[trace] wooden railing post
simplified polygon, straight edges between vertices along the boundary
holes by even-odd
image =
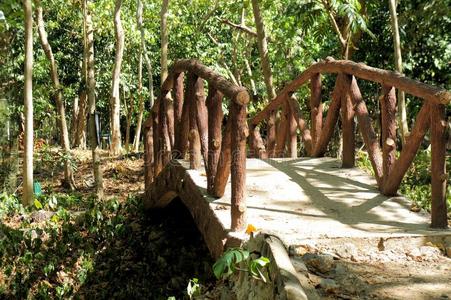
[[[293,112],[290,105],[288,105],[288,125],[289,123],[288,130],[288,143],[289,157],[292,158],[297,158],[297,125],[294,113]]]
[[[258,126],[250,125],[249,132],[250,130],[249,146],[251,154],[250,157],[254,157],[262,159],[267,159],[268,157],[264,143],[262,138],[260,134],[260,130]]]
[[[190,165],[190,169],[199,169],[201,166],[201,153],[200,138],[197,125],[197,107],[195,101],[196,83],[199,77],[193,73],[188,73],[187,78],[187,82],[186,97],[185,102],[189,102],[189,143]]]
[[[160,141],[159,144],[159,156],[161,156],[161,162],[163,167],[168,163],[170,159],[171,145],[171,140],[169,132],[168,109],[169,102],[172,101],[169,94],[165,91],[162,95],[159,102],[158,117],[158,133]]]
[[[383,159],[383,186],[387,182],[389,175],[391,172],[395,161],[396,147],[396,91],[394,87],[387,86],[383,85],[382,88],[382,94],[380,98],[381,110],[382,143]]]
[[[342,152],[342,168],[351,168],[355,166],[355,136],[354,131],[355,127],[354,118],[354,110],[352,102],[350,95],[350,90],[351,86],[346,86],[346,91],[342,94],[341,101],[342,130],[343,145]]]
[[[231,137],[232,123],[233,121],[230,116],[230,111],[229,116],[226,126],[224,134],[221,145],[220,154],[216,175],[214,181],[214,185],[213,196],[218,197],[222,197],[224,194],[226,185],[230,174],[231,152]]]
[[[151,113],[153,132],[153,144],[154,148],[153,152],[154,158],[154,166],[153,164],[154,170],[154,177],[158,176],[163,167],[163,163],[161,153],[160,145],[162,141],[161,141],[159,133],[160,133],[159,124],[158,112],[158,108],[157,107],[156,111],[152,111]],[[159,97],[156,101],[160,101]],[[155,104],[159,106],[159,102]]]
[[[285,99],[282,104],[282,108],[281,112],[279,125],[277,130],[276,143],[275,153],[275,157],[284,157],[284,155],[286,143],[288,132],[288,112],[289,114],[288,107],[288,99]]]
[[[183,116],[184,102],[184,73],[182,72],[174,75],[173,89],[174,105],[174,139],[173,158],[177,159],[183,157],[182,153],[184,153],[182,143],[186,143],[186,138],[184,141],[182,132],[188,125],[188,120],[182,120]]]
[[[232,152],[231,173],[231,185],[232,189],[231,194],[231,230],[236,231],[244,229],[246,225],[246,204],[245,200],[246,180],[246,142],[248,134],[247,119],[246,121],[247,113],[246,106],[232,102],[231,107],[232,128],[231,145]]]
[[[290,109],[293,114],[293,116],[301,133],[302,142],[303,142],[308,155],[311,155],[313,150],[312,144],[312,140],[310,131],[307,127],[307,123],[304,119],[297,100],[293,93],[288,98],[288,104],[289,102]]]
[[[328,109],[326,119],[323,127],[321,131],[321,136],[317,137],[317,142],[313,151],[312,156],[315,157],[319,157],[323,156],[326,151],[327,146],[333,134],[335,126],[337,122],[339,114],[339,110],[341,105],[341,98],[343,95],[343,91],[344,79],[345,75],[340,73],[337,76],[333,92],[332,93],[332,99]]]
[[[204,162],[205,169],[208,175],[208,115],[206,104],[206,99],[205,95],[203,79],[198,76],[194,87],[195,91],[194,96],[194,104],[196,107],[196,119],[201,148],[201,152]]]
[[[393,166],[392,171],[388,176],[388,178],[384,184],[382,191],[384,195],[395,195],[398,189],[404,175],[411,164],[426,133],[429,127],[431,118],[430,111],[430,104],[425,102],[417,115],[415,123],[411,131],[411,134],[409,138],[401,151],[399,158],[395,162]]]
[[[431,221],[431,227],[436,228],[447,228],[447,209],[446,198],[447,178],[445,158],[446,152],[446,127],[447,123],[445,109],[446,111],[445,105],[439,104],[432,104],[431,107],[430,119],[431,133],[431,184],[432,190]]]
[[[208,145],[209,149],[208,154],[208,162],[207,185],[207,191],[210,195],[214,193],[214,180],[216,176],[219,159],[221,154],[221,150],[222,136],[221,132],[223,116],[222,104],[223,94],[212,87],[210,87],[208,93],[206,104],[208,108]]]
[[[276,110],[272,110],[269,114],[267,121],[267,146],[268,156],[271,157],[275,157],[276,145]]]
[[[312,124],[311,128],[312,142],[313,147],[315,147],[319,138],[321,134],[322,125],[323,111],[321,100],[321,88],[322,90],[321,74],[316,72],[311,78],[310,82],[311,96],[310,100],[311,118]]]

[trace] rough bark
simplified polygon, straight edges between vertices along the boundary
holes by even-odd
[[[175,127],[175,147],[173,154],[174,158],[184,158],[188,144],[189,126],[189,110],[190,102],[183,99],[187,94],[184,93],[184,72],[175,75],[174,84],[174,97]]]
[[[214,182],[213,196],[220,198],[224,195],[226,185],[230,174],[231,154],[231,139],[232,121],[229,114],[229,119],[228,119],[222,141],[221,146],[221,154],[219,159],[218,164],[216,175]]]
[[[199,169],[201,166],[201,151],[200,138],[197,123],[197,107],[195,101],[196,85],[198,80],[201,80],[196,74],[189,73],[187,77],[187,88],[186,92],[187,96],[185,102],[190,102],[189,117],[189,142],[190,164],[190,169]]]
[[[305,146],[306,151],[308,155],[312,155],[313,148],[310,130],[307,128],[307,124],[302,115],[302,113],[298,102],[294,95],[291,95],[288,99],[290,107],[290,109],[293,114],[293,116],[301,133],[301,137],[303,142]]]
[[[238,104],[242,105],[246,105],[249,101],[249,95],[247,91],[244,87],[240,87],[221,76],[211,69],[205,66],[196,60],[188,60],[178,60],[173,64],[171,69],[172,73],[189,72],[194,74],[202,78],[208,82],[208,86],[210,86],[220,91],[225,96]],[[173,78],[169,78],[172,80],[166,80],[161,90],[168,90],[172,89],[173,82]]]
[[[245,196],[246,186],[246,142],[248,134],[247,121],[246,119],[247,115],[246,106],[235,104],[237,103],[232,103],[231,112],[232,125],[231,132],[233,133],[231,137],[231,148],[232,152],[231,169],[231,230],[236,231],[244,229],[246,225],[246,200]]]
[[[446,198],[447,188],[447,177],[449,176],[446,171],[446,129],[447,123],[445,109],[446,111],[445,105],[431,105],[430,121],[431,131],[431,183],[432,187],[431,200],[431,227],[436,228],[446,228],[448,224],[447,217],[447,202]]]
[[[134,152],[138,152],[139,148],[139,142],[141,134],[142,123],[143,119],[144,107],[144,103],[142,78],[143,60],[143,50],[141,45],[140,49],[138,65],[138,97],[139,101],[138,116],[135,134],[133,144],[133,150]]]
[[[25,17],[25,53],[24,76],[24,105],[25,127],[24,148],[23,171],[23,192],[22,203],[27,206],[33,204],[33,126],[33,106],[32,83],[33,53],[33,31],[32,8],[31,0],[23,0],[24,13]]]
[[[357,84],[355,77],[346,75],[344,78],[345,80],[345,86],[350,86],[350,92],[352,101],[358,121],[358,125],[368,151],[368,155],[372,165],[379,188],[383,187],[382,166],[382,155],[377,136],[372,126],[370,117],[368,111]]]
[[[121,19],[121,12],[122,0],[116,0],[115,3],[114,19],[115,37],[116,41],[115,50],[115,61],[113,70],[110,102],[111,118],[111,151],[113,155],[119,155],[122,149],[120,126],[120,94],[119,90],[121,69],[124,47],[124,32]]]
[[[41,8],[40,0],[35,0],[36,8],[36,15],[39,35],[42,47],[48,60],[49,60],[51,77],[55,91],[54,97],[57,107],[58,123],[60,131],[60,142],[66,157],[71,157],[69,137],[65,113],[65,109],[62,97],[62,88],[59,79],[57,66],[52,49],[48,41],[47,34],[43,17],[42,6]],[[73,171],[69,160],[65,160],[64,165],[64,183],[63,185],[72,190],[75,189],[75,182],[73,176]]]
[[[130,130],[133,112],[133,94],[130,94],[129,100],[127,104],[125,90],[123,93],[123,98],[124,104],[123,106],[125,110],[126,116],[126,127],[125,144],[124,146],[127,153],[131,150],[129,148],[130,134]]]
[[[87,78],[87,90],[89,118],[89,129],[90,141],[92,153],[93,170],[94,174],[96,195],[98,199],[103,199],[103,176],[101,166],[101,160],[99,150],[99,145],[97,144],[95,120],[94,116],[96,108],[95,89],[96,84],[95,79],[94,52],[94,33],[91,13],[88,8],[89,7],[87,0],[83,0],[83,7],[86,30],[86,49],[84,52],[86,56]]]
[[[335,86],[332,94],[332,98],[327,114],[325,122],[312,154],[313,157],[318,157],[323,156],[326,150],[328,144],[332,136],[338,119],[340,106],[341,106],[341,98],[343,97],[343,93],[347,90],[344,81],[344,74],[339,74],[336,79]]]
[[[288,99],[282,103],[282,110],[280,116],[280,123],[279,123],[277,135],[276,140],[275,157],[284,157],[285,149],[289,127],[288,126],[288,117],[289,112],[288,103]]]
[[[217,168],[221,152],[220,145],[221,147],[222,137],[221,132],[223,116],[222,103],[223,96],[221,92],[218,91],[213,88],[209,88],[206,104],[208,108],[208,155],[207,192],[213,195],[214,185],[214,180],[216,176]]]
[[[321,135],[322,123],[323,113],[323,109],[321,101],[321,88],[322,90],[321,74],[317,73],[312,76],[310,82],[311,97],[310,98],[311,119],[311,123],[312,145],[314,146],[316,145],[320,135]]]
[[[401,74],[403,73],[402,60],[400,39],[398,22],[396,8],[396,0],[389,0],[389,5],[391,26],[393,37],[394,50],[395,62],[395,70]],[[403,145],[405,144],[406,138],[408,135],[408,129],[406,107],[405,99],[405,95],[402,90],[398,90],[398,108],[400,129],[401,137]]]
[[[352,102],[350,96],[349,91],[344,91],[341,101],[342,139],[343,137],[342,158],[342,168],[351,168],[355,166],[355,136],[354,131],[355,127],[354,120],[354,110]]]
[[[407,141],[400,154],[399,158],[395,162],[382,191],[386,195],[395,195],[398,189],[404,175],[410,166],[427,131],[430,125],[431,114],[430,105],[431,104],[425,103],[417,115],[415,124]]]
[[[394,87],[382,86],[382,94],[380,103],[381,105],[381,112],[382,134],[383,168],[384,186],[391,172],[395,161],[396,147],[396,93]]]
[[[261,63],[262,71],[267,92],[268,101],[270,101],[276,97],[275,88],[274,90],[273,84],[272,73],[270,64],[269,57],[266,34],[263,21],[260,10],[259,4],[259,0],[252,0],[252,5],[254,17],[257,33],[257,43],[259,51]],[[276,137],[276,129],[275,125],[276,115],[276,111],[274,110],[269,113],[268,124],[268,138],[267,145],[269,157],[273,157],[275,155]]]
[[[295,116],[290,106],[288,106],[288,111],[289,109],[288,116],[288,124],[289,122],[288,131],[288,149],[289,157],[292,158],[297,158],[297,124]]]
[[[267,159],[268,157],[264,143],[262,138],[260,134],[260,130],[258,126],[255,126],[251,125],[249,131],[250,129],[250,142],[249,142],[251,150],[250,157],[257,157],[261,159]]]
[[[167,20],[169,4],[169,0],[163,0],[160,15],[160,22],[161,44],[161,82],[162,86],[163,84],[166,79],[168,75],[168,33]]]
[[[170,144],[170,146],[171,152],[173,148],[174,149],[175,132],[174,115],[174,106],[172,98],[170,94],[169,93],[166,97],[166,113],[167,119],[168,133]]]
[[[209,172],[208,167],[208,114],[206,105],[206,101],[203,80],[200,78],[198,78],[194,87],[195,91],[194,105],[196,106],[196,119],[201,148],[201,153],[204,161],[204,165],[207,173]]]
[[[145,189],[148,190],[154,178],[153,174],[154,168],[153,164],[154,156],[153,133],[153,122],[152,117],[149,117],[147,121],[144,124],[144,166],[145,174],[144,172],[145,180]]]

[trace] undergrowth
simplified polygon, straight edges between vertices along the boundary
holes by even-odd
[[[403,179],[398,192],[408,198],[412,200],[414,204],[420,208],[430,211],[431,207],[431,152],[429,148],[425,149],[420,149],[410,167],[406,173]],[[367,152],[362,151],[358,151],[356,160],[357,166],[365,170],[374,176],[374,172],[369,159]],[[448,213],[451,213],[451,191],[447,188],[446,201],[447,201]],[[447,164],[446,169],[451,170],[451,159],[446,159]],[[396,156],[400,156],[398,152]]]

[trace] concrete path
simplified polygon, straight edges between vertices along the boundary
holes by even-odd
[[[430,216],[425,213],[417,213],[410,211],[410,203],[403,197],[385,197],[378,192],[374,179],[359,168],[341,169],[339,160],[329,158],[303,158],[301,159],[273,159],[264,161],[257,159],[247,159],[247,193],[248,223],[252,224],[262,231],[276,235],[288,246],[294,246],[302,244],[307,240],[338,238],[385,238],[413,236],[431,236],[438,235],[451,237],[451,230],[433,230],[429,228]],[[205,173],[192,170],[186,170],[201,191],[225,229],[230,229],[230,181],[226,189],[226,193],[221,199],[214,199],[206,195],[206,180]],[[180,162],[187,169],[187,162]]]

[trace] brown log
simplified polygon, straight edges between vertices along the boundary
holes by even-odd
[[[382,88],[382,94],[380,103],[381,105],[381,120],[382,134],[383,168],[383,177],[384,185],[388,178],[388,177],[392,170],[396,157],[395,158],[396,150],[396,91],[394,87],[384,86]]]
[[[312,76],[310,82],[311,96],[310,101],[311,117],[311,121],[312,121],[311,125],[312,145],[315,146],[321,134],[323,113],[323,109],[321,101],[321,91],[322,85],[321,78],[321,74],[317,73]]]
[[[190,165],[190,169],[199,169],[201,166],[201,151],[200,138],[198,129],[197,124],[197,106],[195,102],[196,86],[198,76],[193,73],[188,73],[187,80],[186,98],[185,101],[190,103],[189,116],[189,143]]]
[[[246,106],[233,103],[231,105],[231,118],[233,121],[231,131],[231,148],[232,152],[231,171],[231,230],[236,231],[244,229],[246,225],[246,204],[245,200],[246,182],[246,142],[248,134]]]
[[[183,105],[179,132],[178,145],[177,143],[176,148],[173,154],[174,158],[184,158],[188,147],[189,135],[189,123],[190,113],[191,101],[187,101],[189,100],[188,95],[189,97],[188,92],[184,95],[185,97]]]
[[[288,99],[290,107],[290,109],[293,113],[296,122],[299,129],[301,133],[301,138],[305,146],[305,148],[308,154],[311,155],[312,151],[312,141],[310,131],[307,127],[307,124],[302,115],[302,113],[298,102],[294,96],[295,95],[291,95]]]
[[[181,158],[180,154],[181,154],[182,150],[181,141],[182,118],[184,102],[184,72],[178,73],[174,75],[173,95],[174,101],[174,134],[175,136],[174,141],[173,158]]]
[[[355,166],[355,136],[354,131],[355,127],[354,120],[354,110],[352,102],[349,91],[344,91],[341,101],[342,139],[343,137],[342,160],[342,168],[351,168]]]
[[[168,114],[168,110],[169,102],[172,101],[167,92],[161,96],[159,103],[158,122],[158,133],[160,141],[159,144],[159,156],[161,156],[162,167],[164,167],[169,161],[171,149],[171,140],[169,130]]]
[[[316,73],[346,73],[365,80],[376,82],[384,85],[391,86],[404,91],[414,96],[420,97],[433,103],[438,103],[447,104],[451,103],[451,92],[448,91],[442,88],[430,85],[408,78],[399,73],[376,68],[368,66],[362,63],[357,63],[352,61],[340,60],[334,60],[329,58],[325,60],[312,65],[297,78],[285,86],[280,93],[287,93],[295,91]]]
[[[205,66],[196,60],[187,60],[185,59],[176,61],[172,66],[170,72],[174,73],[187,72],[192,73],[204,79],[209,83],[209,87],[213,87],[223,93],[227,97],[231,99],[234,102],[241,105],[246,105],[249,101],[249,95],[246,89],[242,87],[236,85],[231,82],[215,72],[211,69]],[[172,76],[169,76],[162,86],[162,90],[170,90],[172,86],[173,82]]]
[[[153,141],[153,121],[151,117],[144,123],[144,169],[145,191],[149,188],[152,183],[154,178],[153,175],[154,148]]]
[[[223,94],[219,91],[213,88],[209,88],[206,104],[208,108],[208,154],[207,191],[210,195],[214,193],[214,178],[215,180],[219,160],[221,153],[221,146],[222,138],[221,131],[223,116],[222,104]]]
[[[358,120],[358,126],[368,151],[368,155],[374,171],[376,180],[380,189],[381,189],[383,185],[382,168],[382,155],[377,136],[375,132],[371,123],[371,117],[370,117],[366,106],[361,94],[356,80],[354,76],[344,76],[345,85],[350,87],[350,93],[356,116]]]
[[[220,198],[224,195],[226,185],[230,174],[231,156],[231,135],[232,121],[229,114],[229,118],[227,122],[221,145],[221,149],[220,153],[221,153],[219,160],[215,179],[214,180],[214,185],[213,196]]]
[[[400,154],[399,158],[395,162],[392,168],[392,172],[389,174],[382,191],[384,195],[395,195],[398,189],[404,175],[410,166],[426,133],[430,124],[430,104],[425,103],[417,115],[415,124],[407,141]]]
[[[332,93],[332,98],[327,114],[324,126],[323,127],[312,154],[313,157],[319,157],[323,156],[326,151],[327,146],[333,134],[335,126],[337,122],[339,114],[339,110],[341,105],[341,99],[343,95],[347,88],[344,82],[345,75],[339,74],[336,79],[335,85],[334,89]]]
[[[431,228],[446,228],[448,224],[447,219],[447,203],[446,198],[447,188],[446,157],[446,143],[447,139],[446,128],[447,124],[445,106],[441,105],[433,104],[430,109],[431,144],[431,183],[432,191],[431,195],[432,200],[431,209]]]
[[[166,117],[167,123],[168,133],[170,144],[170,149],[174,149],[175,137],[175,126],[174,121],[175,123],[174,116],[174,107],[173,100],[171,99],[169,94],[168,93],[166,99],[165,97],[166,107]]]
[[[276,139],[276,112],[274,109],[269,115],[267,122],[267,142],[268,156],[271,157],[275,157]]]
[[[282,109],[280,117],[280,121],[277,132],[276,142],[275,153],[275,157],[284,157],[285,148],[287,140],[288,132],[288,118],[289,110],[288,105],[288,100],[285,100],[282,105]]]
[[[260,134],[260,130],[258,126],[252,127],[252,124],[249,129],[250,133],[250,143],[249,141],[250,147],[250,157],[252,158],[256,157],[262,159],[267,159],[268,157],[263,140]]]
[[[287,128],[289,129],[288,136],[288,143],[289,157],[292,158],[297,158],[297,123],[293,112],[290,106],[288,106],[289,113],[288,116],[289,127]]]
[[[205,102],[206,100],[203,81],[201,78],[197,78],[194,88],[195,90],[194,97],[194,101],[196,108],[196,119],[201,148],[201,153],[204,161],[204,165],[207,173],[208,173],[208,115],[207,108]]]

